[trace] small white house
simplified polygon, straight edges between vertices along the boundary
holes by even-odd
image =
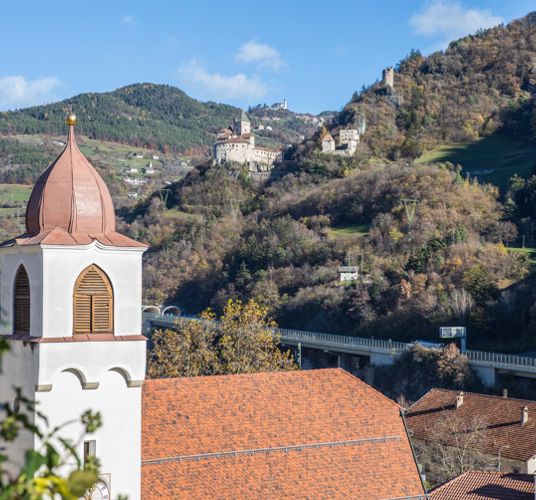
[[[354,281],[358,279],[359,275],[359,266],[339,266],[338,270],[339,274],[339,278],[340,282],[345,282]]]

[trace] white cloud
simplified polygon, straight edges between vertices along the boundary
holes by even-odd
[[[123,24],[132,25],[130,24],[135,24],[135,19],[130,15],[126,15],[122,17],[120,22]]]
[[[217,72],[211,73],[205,69],[204,65],[198,59],[193,59],[179,67],[179,74],[183,83],[189,86],[195,87],[209,97],[220,99],[224,98],[231,99],[258,99],[264,96],[267,90],[266,87],[258,77],[250,77],[242,73],[238,73],[234,75],[227,76]]]
[[[499,24],[504,20],[499,16],[493,15],[489,9],[465,8],[459,1],[451,0],[434,0],[424,5],[422,9],[411,17],[409,23],[414,34],[440,39],[443,46],[447,45],[451,41],[477,31],[477,30],[489,28]]]
[[[241,46],[239,50],[235,55],[235,59],[240,62],[247,63],[257,63],[261,67],[271,69],[276,71],[282,68],[285,64],[279,52],[274,48],[266,44],[258,43],[253,40],[251,40]]]
[[[57,100],[53,93],[62,86],[62,82],[56,77],[44,77],[33,80],[29,80],[22,76],[12,76],[0,77],[0,109],[10,109],[23,107]]]

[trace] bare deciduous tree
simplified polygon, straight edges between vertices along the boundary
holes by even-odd
[[[485,430],[488,424],[480,415],[469,419],[464,419],[454,414],[446,416],[438,420],[429,432],[429,437],[426,442],[414,442],[419,461],[426,468],[428,481],[435,484],[444,482],[469,470],[497,470],[498,464],[496,457],[485,452],[489,443]]]
[[[449,303],[452,310],[454,314],[458,320],[463,322],[465,320],[465,316],[473,309],[475,303],[473,298],[465,289],[461,288],[462,289],[455,289],[451,294],[449,298]]]

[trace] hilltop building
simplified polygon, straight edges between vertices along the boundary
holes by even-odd
[[[281,151],[274,150],[255,146],[255,137],[251,130],[251,125],[246,113],[242,111],[239,118],[235,119],[231,127],[222,129],[218,133],[216,142],[213,147],[213,157],[216,164],[222,164],[228,162],[232,162],[249,165],[251,170],[258,171],[257,166],[266,166],[270,167],[277,161],[282,159],[282,155]]]
[[[116,232],[113,201],[102,178],[77,147],[74,136],[75,116],[68,116],[69,138],[65,149],[37,180],[28,202],[25,233],[0,245],[2,268],[0,279],[1,333],[12,349],[2,358],[0,401],[14,401],[16,385],[37,407],[29,420],[41,426],[36,410],[46,415],[51,428],[76,420],[89,408],[102,414],[103,426],[80,442],[81,423],[61,429],[61,437],[72,440],[80,457],[97,456],[103,471],[95,490],[87,495],[91,500],[117,498],[121,493],[131,500],[175,498],[384,498],[425,499],[425,493],[398,405],[342,369],[146,380],[146,339],[142,333],[142,256],[147,246]],[[12,443],[1,443],[10,460],[8,472],[17,473],[26,450],[38,449],[41,444],[35,435],[25,431]]]
[[[337,145],[333,137],[326,128],[322,131],[320,140],[322,153],[339,155],[350,156],[354,154],[360,140],[360,136],[357,129],[345,128],[341,128],[339,131],[339,143]]]
[[[283,99],[283,100],[284,101],[275,103],[269,108],[276,111],[283,110],[288,110],[288,104],[287,99]]]
[[[382,70],[382,85],[387,87],[394,88],[394,67],[390,66]]]

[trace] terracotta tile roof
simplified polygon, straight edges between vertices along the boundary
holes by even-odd
[[[536,455],[536,401],[525,400],[465,392],[462,405],[456,409],[455,404],[457,392],[443,389],[432,389],[411,407],[406,417],[408,427],[415,438],[426,440],[429,436],[430,431],[438,420],[452,415],[456,415],[468,424],[477,416],[481,416],[487,427],[483,430],[486,436],[486,447],[482,451],[498,455],[499,448],[503,456],[514,459],[525,461]],[[525,424],[521,424],[522,407],[528,407],[529,420]]]
[[[324,141],[335,142],[331,134],[327,130],[322,134],[321,139],[321,141]]]
[[[377,499],[424,495],[402,419],[397,405],[358,379],[339,369],[295,372],[148,380],[143,389],[142,456],[142,498],[280,498],[288,497]]]
[[[431,491],[429,495],[430,500],[487,500],[491,499],[500,500],[534,500],[535,496],[534,476],[523,474],[506,474],[495,472],[469,471],[447,482]]]

